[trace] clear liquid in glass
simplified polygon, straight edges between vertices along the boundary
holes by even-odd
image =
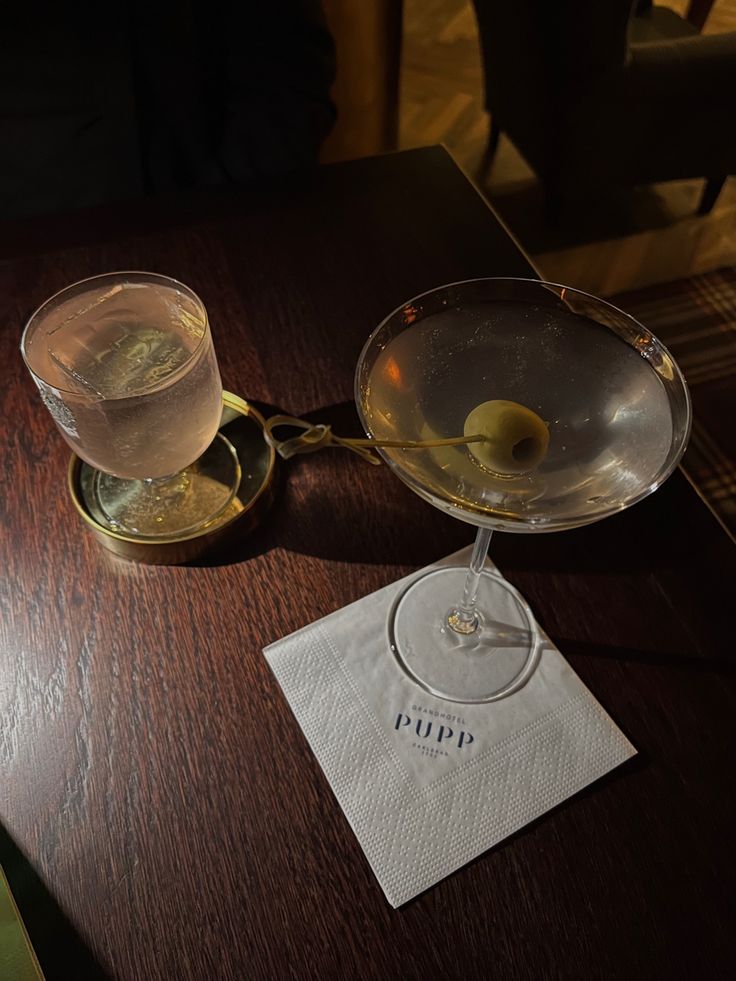
[[[122,478],[144,479],[166,477],[188,466],[203,453],[217,432],[222,410],[222,385],[204,310],[191,297],[171,284],[118,283],[90,289],[51,308],[28,342],[26,356],[47,405],[66,440],[79,456],[96,468]]]
[[[474,407],[493,398],[513,401],[532,409],[549,425],[550,441],[546,459],[530,473],[511,477],[495,476],[478,463],[466,446],[384,451],[400,476],[421,495],[466,521],[514,530],[544,530],[547,522],[558,528],[585,523],[623,506],[645,490],[670,454],[673,438],[672,409],[662,381],[642,354],[608,328],[568,311],[512,302],[471,304],[430,314],[392,337],[371,366],[360,401],[370,431],[376,439],[425,440],[463,435],[465,419]]]

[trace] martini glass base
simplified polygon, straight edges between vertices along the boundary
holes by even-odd
[[[233,499],[240,485],[241,473],[236,450],[222,434],[218,433],[203,454],[187,468],[167,478],[147,480],[124,479],[99,471],[94,474],[93,489],[95,504],[109,530],[144,538],[170,538],[200,532],[223,513]]]
[[[389,618],[389,637],[392,650],[404,671],[421,687],[432,694],[453,701],[467,703],[486,703],[508,696],[525,685],[537,667],[541,653],[541,636],[530,609],[519,593],[500,576],[487,570],[481,571],[476,604],[478,627],[471,633],[458,633],[447,623],[451,600],[462,595],[468,568],[461,567],[435,570],[416,579],[397,597]]]

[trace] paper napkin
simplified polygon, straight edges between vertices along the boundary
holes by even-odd
[[[545,635],[540,663],[528,683],[518,692],[490,704],[467,704],[445,701],[426,693],[401,670],[388,645],[387,622],[390,606],[401,588],[427,569],[375,592],[267,647],[264,653],[389,902],[396,908],[634,755],[636,751]],[[468,565],[470,551],[464,550],[432,566]]]

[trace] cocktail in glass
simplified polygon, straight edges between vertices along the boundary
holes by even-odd
[[[463,703],[492,701],[516,691],[528,680],[540,656],[541,634],[527,603],[507,581],[484,567],[492,531],[545,532],[574,528],[612,515],[652,493],[674,469],[686,446],[690,428],[690,402],[683,376],[666,348],[644,327],[615,307],[582,292],[534,280],[481,279],[442,286],[400,305],[369,337],[358,361],[355,386],[357,408],[367,434],[377,441],[434,441],[465,435],[468,443],[420,448],[377,448],[393,472],[426,501],[479,529],[469,568],[443,568],[415,579],[396,601],[388,625],[390,645],[405,671],[427,691]]]

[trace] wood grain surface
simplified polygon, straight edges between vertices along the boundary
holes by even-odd
[[[390,909],[261,653],[262,646],[472,540],[472,530],[423,503],[386,471],[335,450],[283,465],[278,498],[264,526],[249,539],[187,567],[145,567],[113,558],[83,530],[65,493],[66,450],[17,353],[23,323],[38,303],[74,279],[119,268],[165,272],[193,286],[208,306],[225,387],[266,406],[333,422],[338,433],[358,429],[351,398],[354,364],[367,333],[400,302],[439,283],[480,276],[529,274],[525,260],[443,149],[433,148],[340,165],[238,194],[219,192],[45,219],[5,229],[0,270],[3,455],[0,492],[2,538],[0,614],[0,853],[48,978],[106,978],[132,981],[234,981],[238,979],[365,979],[724,978],[736,975],[729,903],[733,868],[733,546],[679,472],[646,502],[596,526],[552,536],[496,536],[493,557],[531,605],[574,668],[640,751],[636,758],[398,911]]]

